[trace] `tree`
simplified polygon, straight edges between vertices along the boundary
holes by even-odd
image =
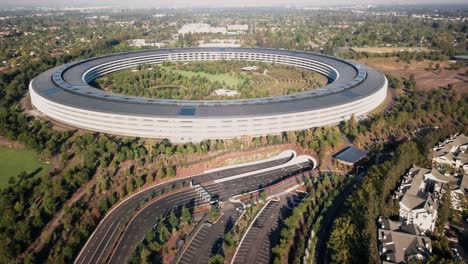
[[[168,218],[168,222],[170,226],[171,230],[177,230],[179,223],[179,221],[174,212],[175,211],[171,211],[171,213],[169,217]]]
[[[189,223],[191,220],[191,214],[189,210],[189,209],[184,206],[181,210],[181,216],[180,221],[183,223]]]
[[[435,226],[436,228],[436,233],[440,235],[443,234],[444,229],[446,224],[448,221],[450,215],[451,197],[451,190],[450,188],[447,184],[443,187],[442,191],[443,195],[439,205],[438,215]]]
[[[218,254],[219,255],[215,255],[210,258],[209,263],[210,264],[224,264],[224,258],[223,256]]]
[[[177,174],[176,173],[173,166],[169,166],[167,169],[167,176],[172,177],[173,177]]]
[[[235,244],[234,238],[232,233],[230,232],[228,232],[224,237],[224,245],[228,248],[232,248]]]
[[[126,189],[127,193],[129,193],[133,192],[134,188],[134,186],[133,179],[131,179],[127,181],[126,185]]]
[[[331,259],[333,263],[349,263],[351,259],[350,238],[354,236],[356,232],[356,228],[352,223],[350,217],[339,217],[335,221],[328,245],[329,249],[330,249]]]
[[[159,224],[157,228],[158,240],[161,244],[164,244],[167,240],[168,239],[170,234],[165,224],[163,222]]]

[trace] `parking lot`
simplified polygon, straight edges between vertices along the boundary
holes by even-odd
[[[270,240],[271,242],[270,236],[273,231],[277,229],[279,221],[278,215],[279,216],[281,207],[279,202],[271,201],[264,209],[252,225],[241,245],[234,261],[234,263],[269,263],[272,258]]]
[[[241,245],[234,261],[234,263],[258,263],[260,264],[273,263],[273,255],[271,249],[278,243],[280,228],[282,220],[290,215],[293,209],[300,201],[304,197],[304,193],[290,193],[281,197],[280,201],[271,201],[265,208],[256,220],[247,234]]]
[[[193,239],[189,246],[184,253],[181,258],[179,263],[185,264],[200,263],[207,263],[209,260],[210,256],[205,254],[200,254],[199,250],[205,242],[205,240],[210,232],[212,228],[212,226],[210,226],[204,225]]]
[[[241,212],[236,211],[234,205],[230,203],[226,203],[224,207],[221,211],[223,215],[216,224],[205,223],[196,235],[180,259],[179,263],[184,264],[208,263],[211,256],[219,252],[221,248],[225,232],[232,227],[240,213]]]

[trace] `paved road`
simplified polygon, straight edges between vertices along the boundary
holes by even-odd
[[[254,191],[276,183],[285,179],[292,175],[296,174],[309,167],[309,164],[305,163],[298,165],[294,165],[279,169],[269,171],[242,178],[236,179],[229,181],[218,183],[210,182],[202,185],[208,193],[215,197],[219,197],[220,200],[228,200],[230,197],[247,192]]]
[[[165,197],[150,204],[136,214],[134,218],[130,222],[116,246],[114,253],[110,258],[109,263],[124,263],[127,257],[131,255],[140,241],[145,237],[146,233],[162,219],[170,213],[173,208],[179,208],[184,205],[187,207],[191,207],[200,202],[200,198],[197,192],[192,189],[186,191]]]
[[[124,226],[132,216],[141,201],[148,200],[172,189],[183,186],[188,186],[192,180],[194,184],[197,184],[244,173],[271,167],[283,164],[290,160],[292,157],[236,168],[227,169],[222,171],[208,173],[174,180],[170,182],[154,186],[144,190],[128,198],[112,209],[100,223],[84,247],[75,261],[76,264],[94,264],[106,262],[111,252],[111,250],[117,242],[119,233],[123,230]]]
[[[154,224],[152,221],[142,221],[150,210],[153,220],[157,215],[162,216],[173,208],[179,206],[183,203],[187,204],[194,199],[197,195],[196,191],[191,190],[189,196],[186,196],[188,192],[178,193],[153,203],[149,206],[142,209],[135,218],[131,220],[121,239],[119,240],[116,248],[108,263],[116,264],[119,263],[126,263],[126,259],[135,249],[137,245],[144,237],[146,233],[151,229]],[[283,169],[274,170],[266,173],[261,173],[243,178],[236,179],[220,183],[225,188],[222,190],[214,191],[210,194],[223,199],[227,199],[232,196],[239,194],[245,191],[252,191],[256,190],[261,186],[266,186],[273,182],[275,182],[298,172],[310,165],[307,162],[302,164],[289,166]],[[106,251],[111,250],[106,248]]]
[[[327,213],[323,220],[320,230],[317,234],[318,240],[317,239],[316,253],[314,257],[316,259],[312,263],[324,264],[328,262],[326,251],[329,238],[332,231],[333,225],[334,220],[339,216],[339,214],[343,208],[344,203],[349,195],[351,193],[355,190],[358,184],[366,172],[362,172],[353,179],[351,184],[341,192],[339,196],[333,201],[333,205],[329,208]]]
[[[211,226],[204,225],[196,235],[182,256],[179,262],[181,264],[207,264],[211,256],[217,254],[221,249],[223,244],[224,234],[231,229],[240,213],[234,209],[237,206],[231,203],[226,203],[224,208],[221,211],[223,214],[222,218],[215,224]]]

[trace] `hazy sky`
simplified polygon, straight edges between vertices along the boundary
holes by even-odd
[[[23,6],[86,6],[90,5],[95,6],[138,7],[186,7],[209,6],[215,7],[238,6],[278,6],[276,5],[309,6],[340,5],[351,5],[356,4],[371,5],[384,4],[397,5],[420,4],[438,4],[450,2],[451,3],[466,3],[466,0],[392,0],[357,0],[353,1],[345,0],[329,0],[325,1],[321,0],[234,0],[147,0],[0,0],[0,6],[18,7]]]

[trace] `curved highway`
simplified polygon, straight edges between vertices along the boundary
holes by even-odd
[[[155,223],[156,216],[160,219],[173,208],[192,203],[197,200],[196,192],[189,187],[190,183],[195,184],[205,183],[221,187],[220,189],[214,190],[207,188],[212,196],[217,196],[221,199],[227,199],[232,194],[237,194],[271,184],[302,170],[316,167],[310,162],[288,165],[296,158],[294,152],[290,152],[278,158],[262,162],[252,163],[244,166],[225,169],[178,179],[147,188],[129,197],[110,210],[100,223],[83,248],[75,261],[76,264],[110,263],[124,263],[126,258],[132,253],[138,243]],[[261,171],[272,167],[276,168],[281,165],[286,167],[272,170],[268,173],[263,172],[258,175],[253,174],[243,178],[216,183],[220,179],[227,179],[235,175],[241,175],[259,170]],[[140,203],[157,197],[156,202],[152,202],[142,209],[132,218]],[[176,190],[168,194],[168,190]]]

